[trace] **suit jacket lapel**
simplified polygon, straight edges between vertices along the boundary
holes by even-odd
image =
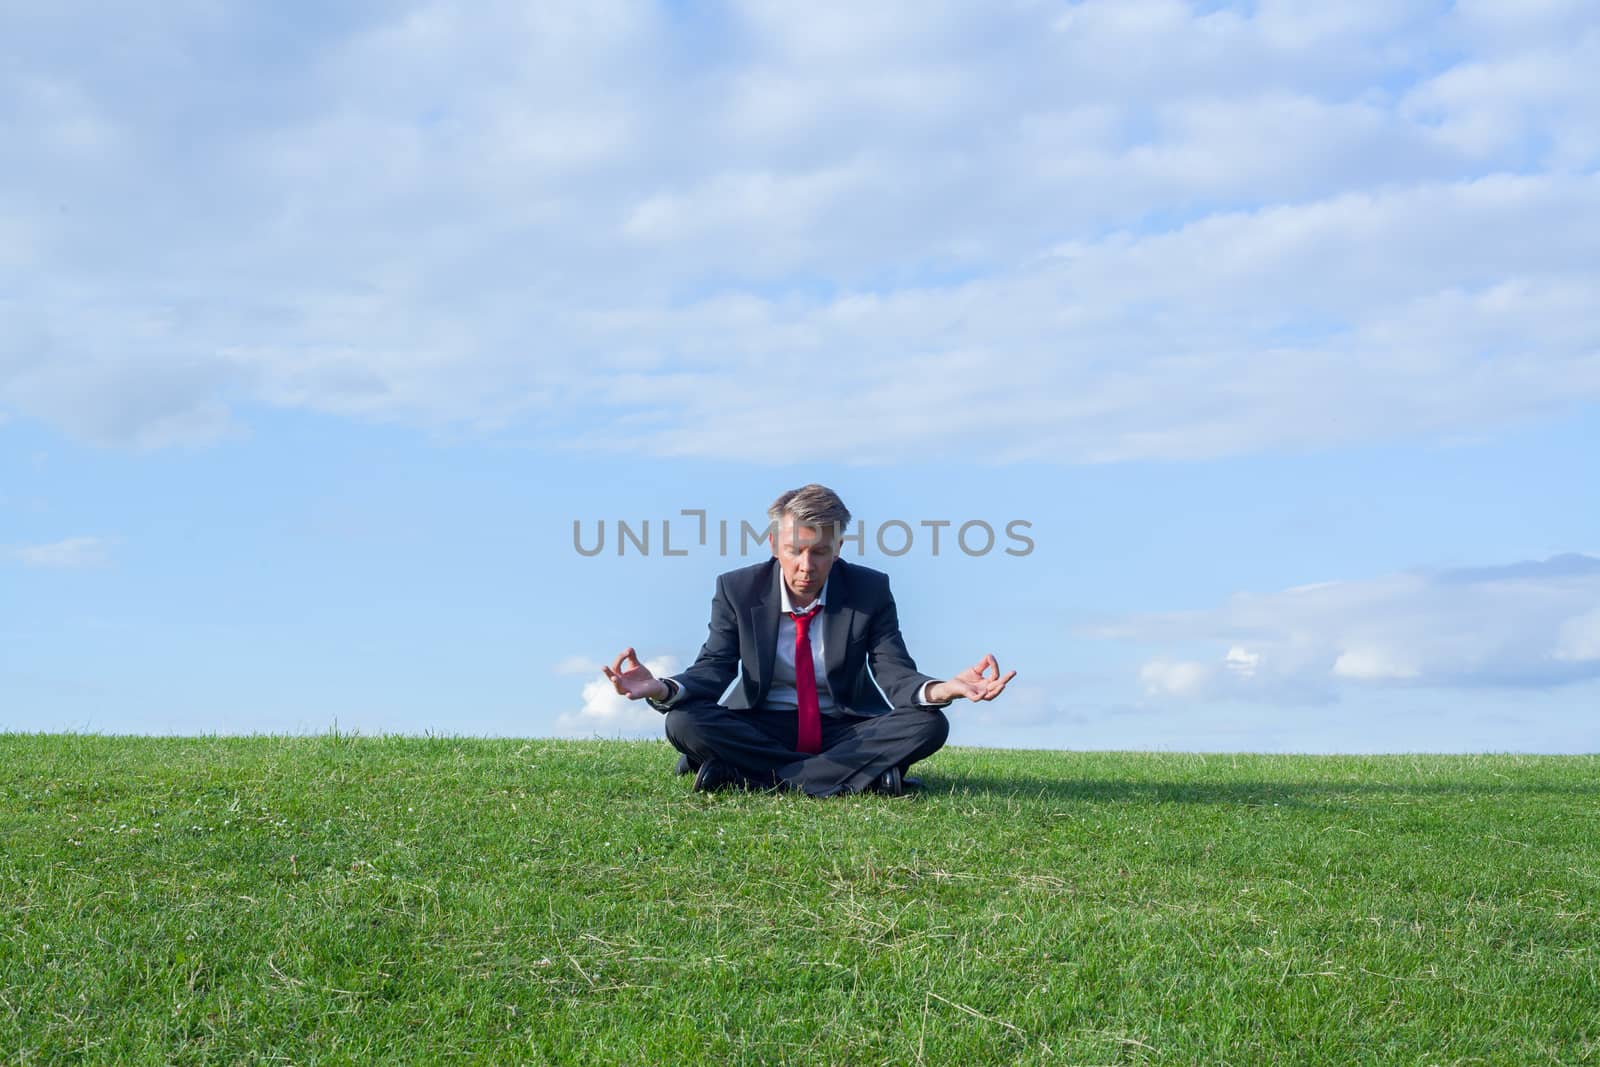
[[[766,583],[764,595],[748,608],[751,630],[755,636],[759,687],[754,707],[762,707],[774,679],[778,620],[782,605],[778,584],[782,579],[780,568],[775,559],[770,566],[771,579]]]
[[[827,602],[824,606],[823,617],[824,669],[835,703],[844,704],[850,700],[850,694],[840,692],[840,684],[845,680],[840,678],[846,657],[849,626],[853,610],[848,604],[848,569],[842,560],[837,560],[830,572],[827,589]]]

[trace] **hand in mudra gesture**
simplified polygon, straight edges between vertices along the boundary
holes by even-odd
[[[664,699],[668,693],[667,685],[653,675],[649,669],[641,663],[633,647],[629,647],[619,654],[610,667],[602,667],[603,673],[612,683],[617,693],[633,700],[649,698]],[[633,666],[624,669],[629,662]]]
[[[963,697],[976,701],[992,700],[1003,692],[1006,686],[1017,673],[1014,669],[1002,677],[998,663],[993,654],[987,654],[977,664],[960,672],[948,681],[938,683],[931,687],[929,697],[936,702]]]

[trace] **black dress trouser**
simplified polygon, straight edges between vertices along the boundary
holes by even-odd
[[[794,709],[731,710],[709,701],[684,700],[666,713],[666,738],[695,764],[715,759],[744,772],[759,784],[783,784],[817,797],[865,790],[872,781],[890,767],[906,768],[938,751],[948,738],[948,721],[940,709],[920,706],[900,707],[878,715],[823,714],[821,752],[813,755],[796,751],[797,717]]]

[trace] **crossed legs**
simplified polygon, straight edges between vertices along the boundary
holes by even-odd
[[[948,722],[941,709],[907,706],[874,716],[839,715],[823,717],[822,751],[814,755],[795,750],[797,726],[794,710],[732,711],[712,702],[683,702],[668,712],[665,725],[667,740],[693,761],[700,763],[715,759],[743,771],[756,780],[780,783],[818,797],[862,790],[880,774],[891,767],[905,768],[941,749],[948,735]]]

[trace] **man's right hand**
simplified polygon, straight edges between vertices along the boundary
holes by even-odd
[[[633,647],[629,647],[618,655],[611,666],[602,668],[605,675],[612,683],[617,693],[631,700],[647,699],[664,700],[670,693],[668,686],[649,671],[639,660]],[[632,667],[625,669],[626,663],[631,663]]]

